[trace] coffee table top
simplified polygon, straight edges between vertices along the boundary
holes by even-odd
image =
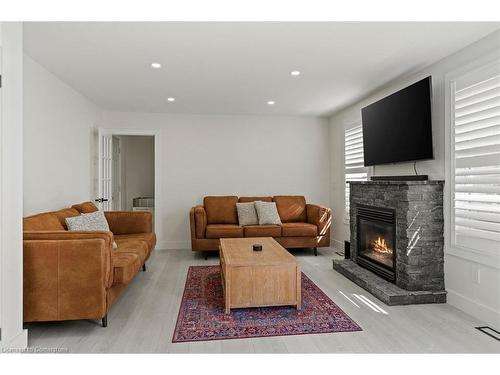
[[[224,238],[220,239],[220,245],[223,258],[227,265],[234,266],[254,266],[277,265],[289,263],[298,264],[296,258],[271,237],[253,237],[251,238]],[[262,251],[253,251],[253,244],[259,244],[263,246]]]

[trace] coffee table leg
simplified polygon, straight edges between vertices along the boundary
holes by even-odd
[[[225,314],[229,314],[230,312],[230,294],[231,292],[230,287],[230,283],[229,281],[231,276],[231,272],[229,267],[226,268],[224,295],[225,305]]]
[[[299,310],[301,309],[301,272],[300,265],[297,265],[297,276],[296,289],[297,287],[296,293],[297,303],[296,307],[298,311]]]

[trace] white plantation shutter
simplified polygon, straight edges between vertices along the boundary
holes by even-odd
[[[454,213],[453,217],[454,241],[456,245],[476,250],[496,251],[500,250],[500,64],[495,64],[464,76],[452,82],[453,156],[454,170],[452,191],[453,195]]]
[[[362,126],[358,125],[345,131],[344,153],[345,157],[345,206],[346,212],[349,212],[349,206],[350,202],[349,199],[350,189],[347,181],[362,181],[367,180],[367,169],[364,165],[363,143],[362,132]]]

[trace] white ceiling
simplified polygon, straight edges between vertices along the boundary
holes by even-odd
[[[500,27],[500,23],[225,23],[115,23],[111,22],[91,23],[27,22],[24,30],[25,52],[49,70],[104,109],[122,111],[210,114],[249,114],[326,115],[356,101],[400,75],[420,69],[487,35]],[[151,68],[151,62],[161,62],[163,66],[159,71]],[[303,74],[293,78],[289,72],[296,68]],[[176,98],[175,104],[165,102],[168,95]],[[272,108],[266,104],[269,99],[277,103]]]

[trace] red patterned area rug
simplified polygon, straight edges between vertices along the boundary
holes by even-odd
[[[302,310],[297,310],[293,307],[273,307],[232,309],[230,314],[224,314],[224,300],[219,266],[191,266],[188,271],[185,288],[172,341],[173,343],[184,342],[265,337],[340,332],[362,331],[362,329],[345,313],[317,286],[302,272]]]

